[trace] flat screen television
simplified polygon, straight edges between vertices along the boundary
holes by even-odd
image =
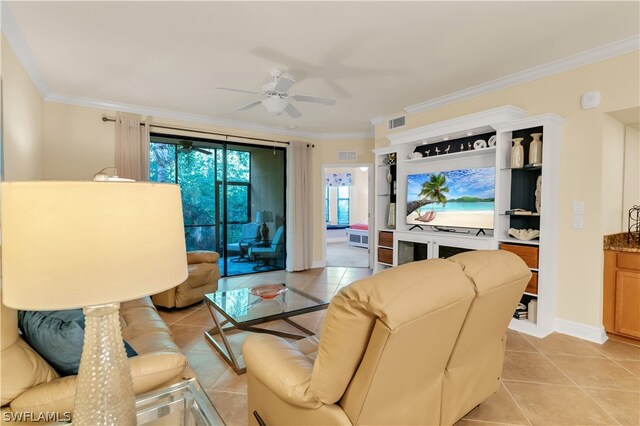
[[[407,224],[414,225],[421,225],[483,229],[493,229],[495,189],[495,167],[484,167],[416,174],[408,174],[407,195]]]

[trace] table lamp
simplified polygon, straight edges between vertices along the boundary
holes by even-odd
[[[273,215],[271,211],[258,211],[256,219],[257,223],[262,222],[262,225],[260,231],[261,237],[263,242],[266,242],[268,239],[269,229],[265,222],[273,222]]]
[[[119,303],[162,291],[177,285],[188,277],[180,189],[177,185],[148,183],[39,181],[35,182],[1,182],[3,301],[6,306],[24,310],[56,310],[82,307],[86,318],[84,343],[77,381],[73,420],[74,425],[136,424],[135,399],[130,372],[122,340],[118,313]]]

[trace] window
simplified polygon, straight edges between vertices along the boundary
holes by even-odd
[[[150,181],[177,183],[181,189],[186,250],[210,250],[220,253],[219,265],[223,277],[271,270],[284,269],[286,256],[285,244],[282,238],[273,257],[266,256],[258,260],[248,257],[247,244],[242,250],[238,244],[243,240],[242,231],[244,225],[255,221],[257,211],[270,211],[274,219],[266,224],[269,229],[268,238],[274,238],[281,227],[285,231],[284,219],[286,192],[285,149],[192,138],[187,141],[182,137],[152,134],[150,145]],[[193,145],[183,143],[191,141]],[[278,235],[287,235],[284,231]]]
[[[250,195],[251,191],[250,176],[251,152],[223,149],[222,145],[212,144],[211,148],[198,148],[206,152],[193,150],[187,151],[172,143],[150,142],[150,181],[178,183],[181,187],[187,250],[206,250],[221,251],[224,219],[224,192],[223,155],[226,150],[226,183],[227,223],[237,225],[228,228],[227,240],[240,236],[241,224],[250,222]]]
[[[337,223],[341,225],[349,225],[350,221],[349,214],[349,209],[350,187],[346,186],[338,186],[337,189]]]
[[[329,191],[330,187],[326,185],[325,200],[325,222],[328,223],[330,222],[330,217],[329,213],[330,209],[330,198]]]

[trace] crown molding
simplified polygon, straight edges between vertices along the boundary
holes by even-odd
[[[318,140],[361,139],[373,138],[373,132],[346,132],[342,133],[316,132],[302,130],[288,129],[238,120],[219,118],[198,114],[174,111],[151,107],[132,104],[127,104],[81,97],[73,96],[50,92],[44,99],[46,101],[99,109],[104,109],[138,114],[160,118],[171,119],[195,123],[205,124],[242,130],[246,130],[280,135]]]
[[[437,108],[452,103],[531,81],[579,67],[631,52],[640,49],[640,36],[633,36],[582,52],[511,75],[455,92],[404,108],[407,113],[413,114]]]
[[[383,124],[385,120],[385,116],[383,115],[379,115],[381,116],[374,117],[370,119],[370,121],[373,126],[377,126]]]
[[[12,49],[18,58],[30,79],[44,100],[49,95],[50,90],[42,73],[39,66],[28,45],[13,14],[9,5],[6,1],[0,2],[1,14],[1,31],[4,35]]]

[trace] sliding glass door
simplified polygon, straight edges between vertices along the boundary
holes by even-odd
[[[220,253],[220,267],[222,275],[226,276],[281,269],[285,266],[284,218],[285,208],[285,149],[237,144],[190,138],[180,138],[152,134],[150,149],[150,181],[179,183],[182,190],[183,212],[187,250],[208,250]]]

